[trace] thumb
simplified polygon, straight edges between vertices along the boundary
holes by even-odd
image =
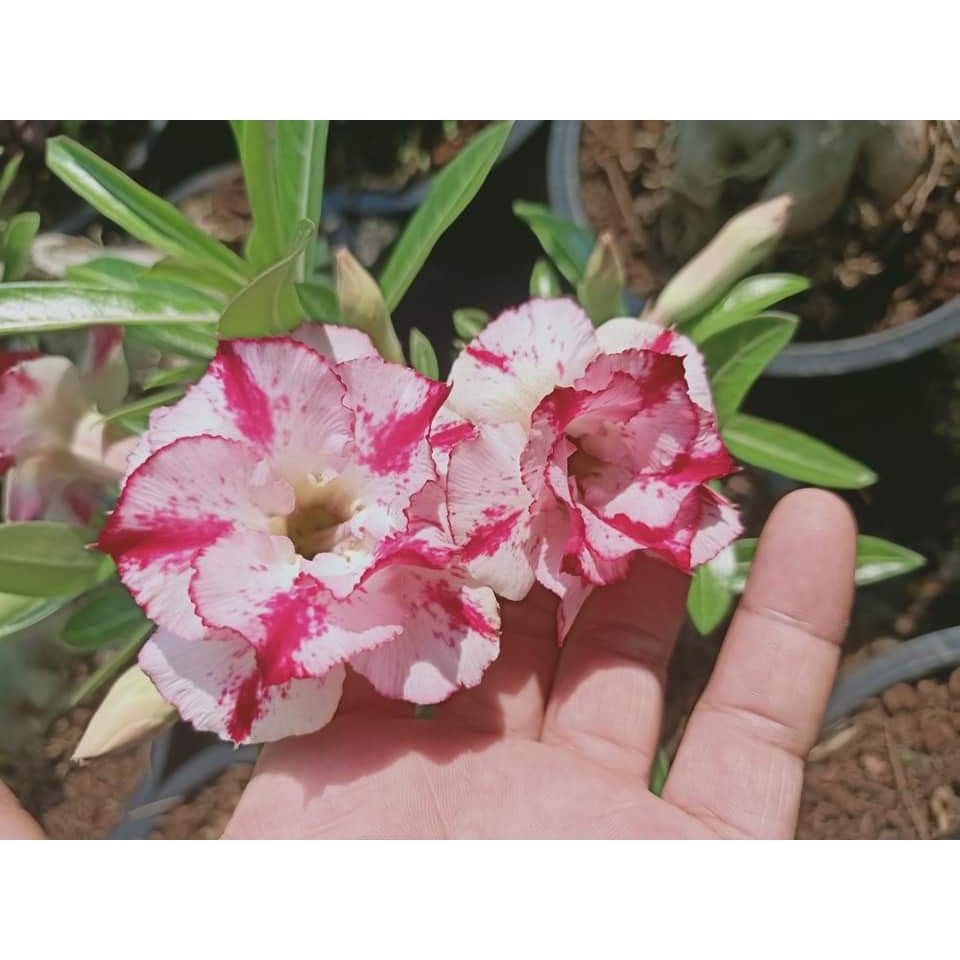
[[[23,810],[13,793],[0,781],[0,840],[27,840],[46,839],[40,825]]]

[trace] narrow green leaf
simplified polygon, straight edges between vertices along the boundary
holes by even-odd
[[[51,598],[25,596],[3,593],[0,597],[0,640],[26,629],[54,614],[73,598],[69,595]]]
[[[340,312],[336,292],[330,285],[315,280],[297,284],[296,289],[300,302],[308,317],[316,322],[337,324],[340,320]]]
[[[469,342],[485,328],[491,319],[490,315],[484,311],[477,308],[460,308],[453,311],[453,325],[458,336],[465,342]]]
[[[717,627],[729,611],[734,595],[729,587],[710,564],[705,564],[696,569],[691,581],[687,602],[687,610],[698,631],[703,635],[707,635]]]
[[[293,241],[297,224],[305,220],[319,226],[322,212],[328,121],[308,120],[277,120],[276,125],[276,162],[279,218],[287,249]],[[315,264],[316,234],[308,243],[297,265],[297,278],[302,281],[311,274]]]
[[[528,225],[553,263],[570,284],[575,287],[581,280],[588,260],[595,244],[595,237],[591,231],[555,215],[543,205],[524,201],[516,201],[513,206],[514,213]]]
[[[86,548],[92,536],[88,532],[66,524],[38,521],[39,522],[0,524],[0,590],[24,596],[54,597],[77,593],[96,584],[102,575],[103,555]]]
[[[661,796],[669,773],[670,764],[666,751],[661,748],[657,750],[650,777],[650,792],[657,796]]]
[[[151,292],[113,289],[69,283],[49,282],[22,282],[0,285],[0,335],[5,335],[73,329],[98,324],[118,324],[127,326],[162,323],[166,325],[193,324],[199,321],[216,321],[216,311],[200,305],[195,298],[181,298],[173,295],[161,296]]]
[[[101,666],[87,679],[73,691],[66,704],[66,709],[74,708],[100,689],[123,669],[137,653],[154,626],[150,621],[145,621],[132,625],[127,632],[115,637],[114,642],[119,644],[117,652],[114,656]]]
[[[926,559],[923,555],[892,542],[874,536],[860,535],[857,539],[856,582],[858,586],[872,584],[911,572],[926,565]]]
[[[34,212],[23,212],[10,219],[2,236],[2,257],[3,279],[6,283],[18,281],[26,274],[31,262],[31,246],[40,225],[40,215]]]
[[[133,415],[148,413],[158,407],[172,404],[181,398],[185,392],[185,388],[172,388],[147,395],[113,410],[103,417],[104,422],[122,421]]]
[[[293,329],[304,318],[296,288],[296,269],[297,259],[303,251],[315,229],[313,224],[304,221],[300,225],[294,244],[284,257],[262,272],[229,303],[220,319],[219,332],[222,337],[231,338],[254,337],[283,334]]]
[[[0,204],[2,204],[8,191],[12,184],[16,176],[23,159],[23,153],[13,155],[7,163],[0,174]]]
[[[742,462],[773,471],[786,477],[804,482],[837,489],[860,489],[876,483],[877,475],[870,468],[812,437],[789,427],[744,414],[735,414],[722,428],[723,438],[732,455]]]
[[[529,290],[531,297],[542,298],[555,298],[561,296],[563,291],[560,277],[550,261],[544,258],[538,258],[531,272]]]
[[[147,190],[89,150],[67,137],[61,136],[47,140],[47,165],[63,182],[105,216],[137,239],[175,257],[202,263],[238,286],[251,276],[250,267],[237,255],[189,221],[176,207]]]
[[[426,198],[413,215],[393,249],[387,264],[380,278],[380,286],[389,311],[395,309],[440,237],[462,212],[480,189],[501,151],[512,128],[512,121],[502,121],[490,125],[475,136],[459,155],[438,173]]]
[[[923,555],[894,543],[874,536],[858,535],[857,540],[855,582],[857,586],[866,586],[909,573],[924,566],[927,560]],[[742,593],[755,556],[758,540],[754,538],[743,538],[735,543],[736,569],[730,584],[735,593]]]
[[[214,323],[204,324],[146,324],[127,328],[126,337],[130,342],[155,348],[163,353],[173,353],[184,357],[202,361],[210,360],[216,352],[217,340]]]
[[[424,376],[434,380],[439,380],[439,363],[434,349],[428,338],[418,329],[414,327],[410,330],[409,343],[409,349],[410,365]]]
[[[241,285],[232,281],[226,280],[219,274],[203,265],[190,262],[185,262],[169,257],[160,261],[149,268],[147,276],[159,280],[171,281],[193,289],[198,294],[202,292],[214,297],[220,305],[237,292]]]
[[[752,319],[707,338],[701,345],[708,369],[718,420],[722,424],[737,411],[747,392],[766,367],[789,342],[798,326],[794,318],[768,315]]]
[[[70,617],[64,627],[61,638],[66,645],[76,651],[82,652],[93,651],[115,642],[118,637],[128,637],[135,628],[149,627],[149,622],[128,592],[121,584],[115,583],[106,586],[89,597]]]
[[[205,364],[192,362],[179,366],[160,370],[144,378],[143,383],[143,389],[148,391],[171,385],[193,383],[201,377],[206,368]]]
[[[760,313],[777,303],[809,288],[811,282],[804,277],[793,274],[782,273],[778,274],[760,274],[745,278],[737,284],[712,308],[705,313],[679,325],[680,329],[695,342],[700,343],[709,337]]]
[[[276,121],[246,120],[240,129],[240,155],[246,191],[254,223],[245,248],[247,258],[257,271],[262,272],[283,258],[288,248],[280,220],[275,141],[276,137]]]

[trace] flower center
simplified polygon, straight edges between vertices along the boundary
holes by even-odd
[[[271,519],[271,531],[288,537],[292,542],[297,553],[305,559],[312,559],[320,553],[333,551],[337,548],[348,545],[352,538],[347,522],[362,506],[338,478],[324,483],[310,476],[296,488],[296,506],[289,515]]]

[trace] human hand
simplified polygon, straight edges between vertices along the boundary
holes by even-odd
[[[357,676],[350,677],[337,718],[319,733],[267,746],[225,834],[231,838],[468,838],[623,838],[792,837],[795,830],[806,754],[814,744],[835,673],[853,590],[855,526],[844,503],[824,491],[806,490],[788,496],[775,509],[762,536],[748,584],[707,687],[694,710],[660,799],[647,788],[659,736],[666,669],[684,613],[688,578],[664,564],[640,558],[625,581],[594,592],[560,651],[554,633],[555,600],[538,587],[521,603],[503,603],[502,654],[477,688],[457,694],[426,719],[415,719],[411,706],[379,697]],[[0,836],[36,836],[40,829],[0,793]]]

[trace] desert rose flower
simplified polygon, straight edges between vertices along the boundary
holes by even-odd
[[[431,425],[450,388],[372,354],[368,338],[351,330],[307,328],[298,333],[341,361],[331,361],[303,342],[287,338],[223,341],[206,374],[177,405],[154,413],[132,461],[116,507],[102,531],[98,547],[114,557],[121,579],[160,629],[143,648],[139,662],[163,695],[194,725],[238,742],[273,740],[318,729],[335,713],[347,663],[385,695],[424,704],[442,701],[460,687],[475,685],[498,652],[499,615],[493,591],[473,583],[458,562],[447,524],[438,461],[447,455],[430,441]]]
[[[9,522],[44,519],[87,524],[101,504],[104,489],[120,481],[132,443],[127,439],[113,439],[101,415],[122,401],[127,385],[120,327],[102,327],[91,329],[79,368],[65,357],[32,353],[0,353],[0,474],[4,474],[4,519]]]
[[[536,580],[561,597],[558,628],[562,639],[592,588],[624,577],[632,556],[644,552],[688,572],[712,558],[736,537],[741,529],[733,506],[707,484],[735,469],[719,435],[703,360],[691,342],[676,333],[634,318],[615,318],[596,329],[576,303],[560,300],[535,300],[501,315],[466,346],[452,367],[449,409],[478,425],[477,434],[452,450],[448,480],[448,503],[453,535],[475,575],[507,599],[522,599]]]

